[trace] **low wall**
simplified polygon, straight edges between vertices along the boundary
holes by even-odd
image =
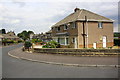
[[[104,55],[109,55],[107,56],[112,55],[116,55],[120,54],[120,49],[72,49],[68,48],[70,49],[66,48],[61,48],[63,49],[59,48],[54,48],[56,49],[50,48],[45,48],[37,49],[39,48],[34,48],[34,51],[33,52],[39,53],[43,53],[56,54],[60,54],[69,55],[73,55],[86,56],[84,55],[88,56],[97,55],[101,56]]]

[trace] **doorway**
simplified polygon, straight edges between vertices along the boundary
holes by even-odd
[[[106,44],[107,40],[106,36],[103,36],[103,48],[106,48]]]

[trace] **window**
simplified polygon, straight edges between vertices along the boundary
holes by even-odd
[[[98,28],[103,28],[102,23],[103,22],[98,22]]]
[[[72,22],[72,28],[76,28],[76,23],[74,22]]]
[[[66,44],[69,44],[69,40],[70,39],[66,38]]]
[[[67,24],[64,25],[64,30],[67,30],[68,28]]]
[[[73,38],[72,40],[73,44],[75,42],[75,38]]]
[[[57,31],[60,31],[60,27],[56,27]]]
[[[60,38],[58,38],[58,43],[60,43]]]
[[[52,26],[52,31],[54,29]]]
[[[65,38],[60,38],[60,44],[63,45],[65,44]]]

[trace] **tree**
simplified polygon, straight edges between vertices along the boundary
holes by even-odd
[[[20,33],[19,32],[17,36],[21,38],[25,41],[28,39],[30,39],[30,34],[34,33],[33,34],[35,33],[32,31],[28,31],[28,32],[25,30],[23,31]]]
[[[34,34],[34,32],[32,31],[28,31],[28,34]]]
[[[28,35],[29,39],[30,39],[30,34],[34,34],[34,32],[32,31],[28,31],[28,33],[29,37]]]

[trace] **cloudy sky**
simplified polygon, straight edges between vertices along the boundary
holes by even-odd
[[[102,0],[88,2],[87,0],[86,2],[80,1],[67,1],[69,0],[61,1],[50,1],[52,2],[45,0],[47,1],[38,1],[34,0],[21,2],[20,0],[5,0],[0,2],[0,28],[4,28],[8,31],[13,30],[11,31],[15,31],[15,33],[18,33],[24,30],[31,30],[38,34],[39,33],[48,31],[52,25],[59,21],[68,15],[74,12],[74,8],[78,7],[78,8],[82,9],[86,9],[90,11],[94,12],[111,19],[115,20],[114,25],[114,30],[115,32],[118,31],[117,18],[118,20],[118,1],[116,0],[114,2],[112,1],[106,1],[108,2],[100,1]]]

